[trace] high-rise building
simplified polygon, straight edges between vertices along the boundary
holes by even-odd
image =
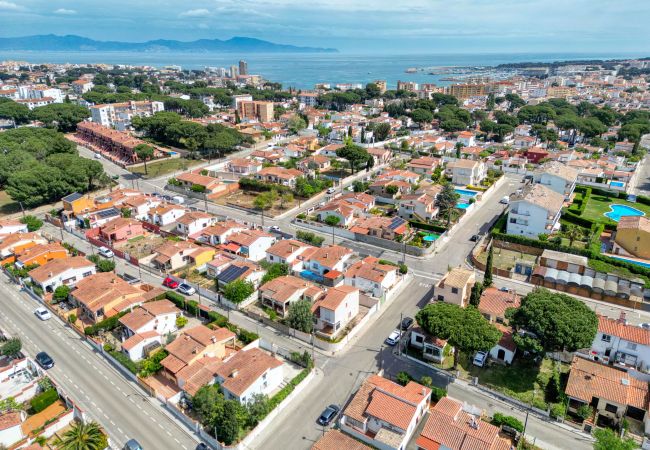
[[[487,95],[487,85],[483,84],[455,84],[447,87],[447,89],[449,94],[454,96],[460,99],[464,99],[476,96],[482,96]]]
[[[248,65],[246,61],[242,60],[240,60],[239,63],[239,74],[242,75],[248,75]]]
[[[238,67],[234,65],[233,64],[230,68],[230,77],[232,78],[236,78],[238,75],[239,74]]]
[[[237,107],[238,114],[241,119],[258,120],[261,122],[269,122],[274,120],[274,106],[273,102],[255,101],[239,101]]]
[[[385,80],[375,80],[373,83],[380,89],[380,93],[382,94],[386,92],[387,88],[387,81]]]
[[[414,82],[408,81],[398,81],[397,84],[397,90],[401,90],[414,92],[414,91],[418,90],[418,84]]]

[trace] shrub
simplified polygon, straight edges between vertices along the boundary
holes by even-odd
[[[491,423],[496,426],[501,426],[503,425],[511,427],[519,432],[523,432],[524,426],[521,421],[516,418],[512,416],[508,416],[498,412],[493,415]]]
[[[53,294],[52,301],[53,304],[59,303],[59,302],[67,300],[70,292],[70,287],[66,285],[61,285],[56,288]]]
[[[292,352],[291,351],[290,358],[291,361],[308,369],[312,369],[314,366],[314,362],[309,352],[306,349],[303,353],[297,352],[298,351]]]
[[[138,366],[129,357],[122,353],[115,350],[107,352],[123,366],[133,374],[137,374],[139,370]]]
[[[305,379],[311,370],[307,368],[303,370],[295,377],[283,388],[269,400],[269,411],[273,409],[278,405],[294,390],[297,385]]]
[[[202,193],[206,191],[206,190],[205,186],[197,184],[193,184],[190,189],[193,192]]]
[[[76,314],[73,313],[69,315],[67,320],[68,320],[69,323],[74,324],[76,323],[77,319],[77,318]]]
[[[141,369],[139,373],[141,377],[145,378],[158,372],[162,369],[161,361],[168,356],[168,352],[164,349],[160,349],[143,361],[141,365]]]
[[[106,331],[110,331],[116,328],[119,324],[119,319],[129,311],[123,311],[116,315],[101,321],[84,329],[84,333],[87,335],[94,336],[98,334],[102,330]]]
[[[28,232],[32,232],[36,231],[42,227],[43,223],[43,221],[37,217],[32,215],[28,215],[20,219],[20,223],[27,225]]]
[[[399,263],[399,272],[402,274],[407,274],[408,270],[408,266],[405,264],[401,263],[400,265]]]
[[[591,406],[587,404],[583,404],[578,408],[576,412],[577,414],[583,421],[591,417],[592,417],[594,412],[592,407]]]
[[[182,316],[178,316],[176,319],[175,324],[178,329],[180,329],[187,325],[188,321],[188,320],[186,317]]]
[[[53,388],[51,388],[35,396],[30,400],[30,404],[35,413],[39,413],[57,401],[59,397],[57,390]]]
[[[176,292],[171,291],[167,291],[165,294],[165,298],[169,300],[177,306],[178,308],[183,309],[185,308],[186,301],[185,297],[180,294]]]
[[[296,238],[301,241],[308,243],[315,246],[320,247],[325,239],[322,237],[318,236],[311,232],[297,231],[296,234]]]
[[[566,408],[564,403],[552,403],[551,406],[550,414],[552,418],[558,419],[562,419],[566,414]]]
[[[115,263],[113,260],[107,259],[102,259],[96,263],[97,269],[100,272],[110,272],[114,270],[115,268]]]
[[[225,327],[228,323],[228,321],[226,317],[214,311],[209,311],[208,313],[208,317],[210,321],[219,327]]]
[[[107,352],[110,352],[114,350],[115,349],[113,345],[110,343],[105,343],[103,346],[103,350]]]
[[[296,218],[301,220],[305,220],[307,219],[307,215],[305,213],[301,213],[297,215]]]
[[[409,373],[408,373],[404,371],[400,371],[397,375],[396,378],[396,382],[401,385],[404,386],[414,379],[413,378]]]
[[[446,231],[445,227],[433,224],[426,223],[413,220],[410,220],[409,223],[411,227],[424,230],[437,232],[438,233],[442,233]]]
[[[432,386],[431,389],[432,392],[431,397],[433,401],[437,402],[441,400],[442,398],[447,396],[447,390],[443,388]]]
[[[248,344],[258,339],[259,339],[259,337],[256,333],[245,330],[245,329],[241,328],[237,329],[237,336],[240,341],[245,344]]]

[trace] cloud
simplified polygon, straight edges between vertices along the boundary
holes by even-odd
[[[210,15],[210,11],[204,8],[199,8],[201,9],[193,9],[185,11],[179,14],[180,17],[205,17]]]
[[[77,11],[76,10],[61,8],[58,9],[54,11],[54,13],[60,15],[73,15],[77,14]]]
[[[15,11],[23,9],[23,8],[15,3],[3,0],[0,0],[0,10],[4,10],[11,11],[11,10]]]

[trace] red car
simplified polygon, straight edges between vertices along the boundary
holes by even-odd
[[[170,277],[166,277],[163,282],[163,286],[167,287],[171,289],[176,289],[179,285],[179,283],[171,278]]]

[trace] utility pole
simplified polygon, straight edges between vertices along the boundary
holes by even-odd
[[[24,218],[26,214],[25,213],[25,212],[22,202],[19,201],[19,204],[21,208],[23,218]]]
[[[400,313],[399,333],[398,348],[398,356],[402,357],[401,356],[401,350],[402,334],[403,326],[402,328],[403,313]]]
[[[334,227],[332,224],[332,245],[336,244],[335,243],[335,236],[334,231]]]
[[[312,329],[311,336],[311,346],[312,358],[312,362],[315,368],[315,359],[314,340],[314,333]]]

